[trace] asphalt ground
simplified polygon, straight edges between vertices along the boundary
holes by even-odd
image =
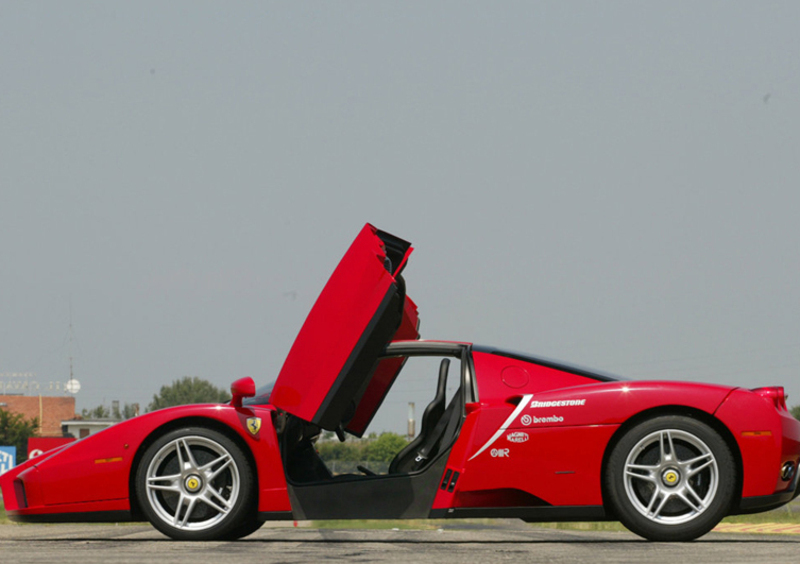
[[[233,542],[181,542],[169,540],[148,525],[10,525],[0,527],[0,560],[3,564],[20,563],[57,563],[61,564],[105,562],[124,563],[158,562],[162,564],[229,561],[238,563],[351,562],[464,564],[474,562],[651,563],[700,562],[732,564],[737,563],[784,563],[796,560],[800,552],[800,535],[711,533],[693,543],[652,543],[626,532],[592,532],[538,528],[510,519],[495,526],[461,524],[456,528],[423,531],[417,530],[341,530],[266,526],[247,538]]]

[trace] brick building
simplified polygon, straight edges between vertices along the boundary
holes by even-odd
[[[21,414],[27,419],[37,418],[40,425],[40,436],[47,437],[62,437],[62,421],[75,419],[75,398],[71,396],[33,396],[11,395],[0,395],[0,408],[16,414]]]

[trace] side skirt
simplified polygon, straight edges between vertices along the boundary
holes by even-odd
[[[9,519],[16,522],[29,523],[81,523],[124,522],[137,522],[143,520],[134,518],[130,511],[96,511],[92,512],[70,513],[36,514],[32,514],[22,515],[10,513],[8,515]]]
[[[490,508],[459,508],[439,509],[431,511],[429,517],[438,519],[447,518],[469,519],[474,518],[518,518],[528,522],[557,522],[580,521],[614,521],[614,517],[607,514],[603,506],[547,506],[545,507],[512,507]]]

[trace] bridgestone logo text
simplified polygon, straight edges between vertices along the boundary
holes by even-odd
[[[586,402],[586,399],[578,399],[574,400],[569,400],[547,401],[539,401],[535,400],[530,403],[530,408],[540,408],[563,407],[584,406]]]

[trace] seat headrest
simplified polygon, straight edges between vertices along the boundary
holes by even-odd
[[[439,376],[436,396],[443,395],[446,393],[446,387],[448,371],[450,363],[450,359],[446,358],[442,360],[440,365]]]

